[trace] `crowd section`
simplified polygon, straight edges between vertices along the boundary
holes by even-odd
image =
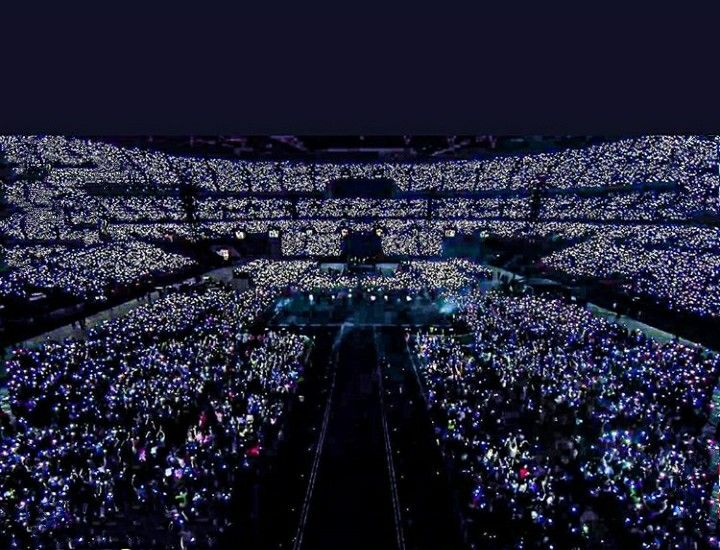
[[[233,239],[237,231],[267,236],[277,230],[284,261],[254,260],[241,267],[252,275],[253,288],[241,293],[219,286],[181,290],[88,332],[84,339],[15,351],[7,364],[11,416],[0,414],[0,547],[215,547],[230,526],[232,500],[252,485],[254,465],[274,439],[301,373],[309,342],[292,334],[250,329],[253,322],[288,286],[303,291],[359,287],[370,292],[433,289],[452,293],[461,318],[472,330],[470,342],[441,332],[418,333],[410,340],[437,434],[460,485],[467,532],[478,547],[512,545],[564,548],[591,545],[691,548],[716,545],[719,390],[710,402],[720,369],[718,356],[674,342],[658,343],[563,301],[473,289],[492,272],[466,260],[439,261],[447,235],[472,235],[539,244],[535,264],[545,273],[582,281],[610,280],[630,296],[649,298],[670,311],[715,320],[720,319],[719,137],[649,136],[558,152],[482,160],[371,164],[239,161],[186,158],[83,139],[0,136],[0,151],[14,173],[3,189],[7,207],[0,218],[0,305],[28,303],[40,293],[88,302],[105,300],[116,291],[199,268],[195,260],[176,252],[182,244]],[[379,235],[383,255],[408,259],[391,275],[364,276],[323,271],[310,258],[342,255],[344,232]],[[392,178],[401,194],[393,199],[339,199],[322,196],[331,181],[341,178]]]
[[[131,242],[80,248],[73,248],[62,246],[49,246],[11,247],[6,252],[6,262],[11,268],[0,274],[0,297],[17,300],[29,298],[35,292],[62,294],[84,300],[105,300],[113,288],[127,287],[165,274],[182,272],[197,264],[185,256],[166,252],[160,247],[139,242]]]
[[[686,221],[693,208],[687,197],[675,191],[615,192],[606,195],[578,197],[572,194],[549,195],[542,198],[535,219],[531,215],[533,199],[529,196],[511,196],[479,198],[397,199],[300,199],[295,203],[289,199],[261,197],[209,197],[198,200],[194,215],[201,228],[218,221],[242,223],[264,220],[286,221],[294,230],[315,220],[351,220],[368,219],[383,222],[387,220],[422,221],[495,219],[557,221],[629,222],[654,223]],[[17,213],[2,224],[9,236],[19,239],[72,240],[97,239],[98,224],[119,225],[133,223],[147,225],[186,224],[187,212],[178,197],[97,197],[74,192],[75,199],[46,204],[13,199],[13,204],[23,209],[23,214]]]
[[[460,288],[492,275],[488,269],[465,260],[405,263],[396,274],[378,277],[340,276],[323,273],[316,262],[253,260],[240,268],[252,276],[252,288],[241,293],[214,282],[196,288],[179,290],[88,330],[82,339],[14,350],[6,364],[11,416],[3,415],[0,430],[0,544],[12,548],[97,547],[124,545],[131,547],[215,547],[231,526],[230,512],[234,491],[251,483],[254,461],[272,441],[289,397],[300,379],[309,342],[293,334],[253,330],[252,323],[288,287],[304,290],[363,287],[376,290]],[[12,262],[19,268],[28,260],[16,253]]]
[[[471,326],[471,343],[455,336],[433,331],[415,334],[411,344],[439,441],[460,482],[467,532],[477,548],[496,546],[560,548],[594,545],[615,547],[690,548],[718,543],[712,527],[716,506],[713,490],[716,473],[710,466],[710,454],[717,451],[715,427],[706,422],[713,405],[709,402],[720,371],[719,356],[674,342],[659,343],[637,333],[599,319],[577,305],[563,301],[491,291],[484,294],[473,292],[456,297],[461,317]]]
[[[450,226],[461,235],[491,235],[519,240],[552,238],[567,242],[563,248],[540,259],[541,263],[559,275],[589,280],[620,278],[622,288],[633,295],[644,296],[669,309],[705,317],[720,317],[719,291],[720,277],[719,233],[717,228],[706,226],[619,225],[576,222],[534,222],[483,220],[454,220],[451,224],[441,221],[386,219],[380,223],[382,251],[387,256],[439,257],[443,252],[444,231]],[[341,256],[343,248],[342,229],[359,233],[373,233],[378,223],[322,220],[306,220],[301,225],[288,221],[259,221],[207,223],[193,229],[186,224],[125,224],[113,226],[108,230],[114,245],[90,244],[85,252],[74,252],[75,248],[49,245],[11,246],[6,251],[9,257],[24,255],[35,260],[35,264],[0,276],[1,294],[27,295],[23,282],[47,288],[60,281],[63,288],[78,296],[89,296],[101,284],[130,281],[134,277],[153,272],[173,272],[191,265],[192,261],[176,254],[165,253],[158,247],[138,241],[170,242],[177,237],[219,239],[232,235],[240,228],[251,233],[266,234],[271,228],[281,231],[281,248],[283,255],[293,257]],[[74,269],[80,256],[95,265],[94,256],[114,259],[112,263],[99,268],[102,278],[96,279],[94,269]],[[128,255],[123,253],[124,247],[133,247],[138,252]],[[142,260],[139,265],[132,265],[133,259]],[[47,253],[36,252],[47,248]]]
[[[380,222],[341,220],[308,219],[304,220],[244,220],[240,222],[221,221],[198,224],[192,228],[187,224],[144,224],[132,223],[110,226],[108,233],[113,241],[126,242],[141,240],[170,243],[180,237],[190,240],[234,239],[238,230],[266,237],[272,229],[278,231],[283,256],[296,257],[341,256],[343,249],[343,230],[353,233],[374,234],[378,228],[382,230],[381,240],[382,252],[388,256],[415,256],[438,257],[442,254],[444,233],[448,223],[423,220],[401,219],[384,219]],[[453,222],[452,226],[470,234],[482,227],[480,221],[464,221]]]
[[[456,290],[476,284],[480,281],[492,278],[492,271],[486,267],[478,265],[466,260],[455,259],[446,261],[423,261],[419,260],[401,263],[393,273],[380,273],[372,275],[344,274],[339,275],[326,271],[313,270],[301,279],[301,288],[310,291],[316,289],[336,289],[340,288],[349,289],[358,288],[371,292],[393,290],[407,290],[413,292],[418,292],[427,289],[431,289],[435,291],[450,290]]]
[[[2,296],[29,296],[20,279],[41,290],[54,277],[73,295],[86,299],[107,284],[123,283],[150,272],[174,273],[192,260],[161,252],[156,246],[175,240],[232,239],[238,230],[265,235],[272,230],[280,231],[282,255],[294,257],[339,256],[343,249],[342,230],[370,233],[381,227],[382,252],[389,256],[432,257],[442,255],[444,230],[522,239],[555,237],[567,242],[565,248],[541,258],[542,263],[559,274],[574,277],[620,277],[625,291],[650,298],[667,308],[705,317],[720,317],[718,233],[716,222],[704,222],[698,217],[719,215],[718,136],[646,136],[564,151],[472,161],[355,164],[345,163],[262,162],[191,158],[111,145],[99,141],[51,136],[0,136],[0,151],[16,176],[4,186],[9,215],[0,219],[0,230],[11,257],[26,248],[35,265],[1,276]],[[346,178],[391,178],[405,194],[393,199],[330,199],[321,196],[330,180]],[[88,248],[88,259],[107,256],[114,267],[101,269],[98,281],[87,280],[90,269],[76,270],[78,247]],[[192,225],[182,190],[189,186],[197,190]],[[690,240],[676,238],[645,244],[654,233],[688,235]],[[441,192],[420,197],[412,193],[428,191]],[[122,253],[128,245],[143,252]]]
[[[107,547],[158,548],[216,548],[231,527],[233,499],[251,489],[254,465],[281,428],[282,416],[302,374],[309,341],[295,334],[252,330],[251,323],[275,298],[274,290],[263,287],[241,293],[210,284],[207,288],[179,291],[90,330],[84,339],[45,345],[38,349],[16,349],[7,363],[12,420],[4,414],[0,430],[0,545],[4,548],[103,548]]]
[[[423,199],[401,199],[395,200],[363,199],[299,199],[297,206],[297,214],[300,219],[335,218],[335,219],[360,218],[364,217],[371,218],[422,218],[428,215],[428,201]]]
[[[50,136],[1,136],[0,146],[10,161],[17,164],[20,174],[30,167],[53,166],[50,182],[59,183],[105,183],[111,186],[131,182],[144,189],[177,187],[181,181],[188,180],[207,192],[233,192],[274,193],[287,191],[302,193],[324,191],[329,182],[342,178],[391,178],[402,191],[453,191],[526,190],[540,184],[544,187],[560,189],[618,187],[652,183],[678,183],[698,206],[717,208],[716,204],[705,204],[717,193],[718,138],[699,136],[648,136],[620,140],[579,149],[570,149],[556,152],[473,161],[462,160],[406,163],[320,163],[212,160],[174,156],[163,153],[118,147],[97,141]]]
[[[596,228],[591,237],[562,249],[541,259],[546,265],[563,274],[590,279],[619,277],[622,281],[622,286],[629,294],[652,298],[656,303],[676,312],[689,312],[699,316],[716,318],[720,316],[720,233],[717,228],[688,227],[670,227],[602,226]]]
[[[671,190],[649,190],[640,192],[610,192],[606,194],[594,196],[579,196],[571,194],[550,195],[543,197],[538,218],[550,220],[567,221],[585,220],[603,222],[680,222],[686,220],[695,209],[691,198],[679,192]]]
[[[405,290],[417,292],[427,289],[438,291],[455,291],[476,286],[479,282],[493,278],[493,271],[485,266],[463,259],[432,261],[417,260],[398,264],[396,269],[386,272],[381,271],[365,274],[338,272],[328,268],[324,270],[316,261],[292,260],[280,261],[257,259],[243,265],[236,270],[250,274],[255,285],[265,288],[273,288],[279,291],[289,288],[299,291],[310,292],[317,290],[350,289],[360,288],[364,291]]]
[[[215,282],[179,290],[87,331],[81,339],[16,350],[6,364],[11,415],[0,414],[0,546],[12,548],[99,547],[218,547],[231,528],[238,497],[252,490],[256,465],[276,439],[286,410],[301,379],[310,341],[291,333],[263,330],[253,325],[283,292],[360,287],[369,292],[394,290],[442,292],[470,336],[439,329],[409,334],[409,343],[439,443],[458,487],[466,535],[474,547],[609,547],[686,548],[717,546],[717,469],[720,457],[717,431],[720,355],[673,341],[662,343],[603,319],[568,301],[480,288],[493,274],[487,267],[463,259],[402,261],[393,274],[362,275],[322,271],[316,261],[254,259],[236,268],[251,275],[252,286],[242,293]],[[682,261],[719,249],[717,230],[691,226],[645,231],[627,225],[474,221],[456,225],[460,231],[484,231],[508,237],[556,236],[578,242],[545,260],[579,277],[591,269],[610,277],[618,266],[635,266],[633,285],[662,276],[660,263],[676,270],[718,271]],[[84,249],[67,270],[77,278],[63,284],[71,291],[101,292],[102,280],[124,285],[141,276],[128,266],[154,267],[148,247],[129,238],[109,247]],[[36,245],[7,249],[9,273],[28,273],[80,253],[63,245]],[[717,287],[694,286],[686,274],[681,284],[634,289],[678,300],[682,307],[698,306],[707,316],[718,310]],[[609,263],[589,248],[572,260],[566,252],[600,239]],[[421,236],[441,225],[414,225]],[[340,229],[325,219],[309,235],[320,228]],[[678,257],[661,256],[670,248]],[[629,250],[647,250],[647,258]]]

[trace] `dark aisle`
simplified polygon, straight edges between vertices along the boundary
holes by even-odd
[[[398,484],[398,495],[402,511],[406,547],[410,550],[447,550],[463,548],[459,515],[451,489],[441,452],[435,440],[434,430],[406,347],[405,332],[400,326],[378,331],[378,347],[383,367],[383,383],[385,408],[394,454],[394,463]]]
[[[299,388],[298,397],[287,412],[286,419],[277,451],[267,462],[263,471],[259,495],[259,516],[260,532],[256,547],[266,549],[292,548],[292,542],[295,537],[307,487],[308,477],[315,455],[314,451],[323,417],[332,378],[332,366],[330,362],[333,343],[338,332],[336,328],[319,328],[303,331],[314,339],[313,348]],[[228,538],[227,547],[232,548],[237,538]]]
[[[326,436],[302,540],[302,548],[310,550],[346,548],[381,549],[398,547],[381,419],[377,371],[377,360],[372,329],[349,328],[343,336],[339,351],[334,393]]]

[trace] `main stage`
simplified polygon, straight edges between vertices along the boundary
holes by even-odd
[[[442,298],[432,297],[425,293],[415,293],[405,290],[370,291],[357,289],[340,289],[309,292],[298,292],[277,301],[274,307],[274,313],[267,326],[271,327],[308,326],[337,326],[346,325],[375,327],[436,328],[463,334],[468,331],[455,318],[453,307]]]

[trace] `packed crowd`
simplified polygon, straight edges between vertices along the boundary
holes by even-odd
[[[702,225],[698,215],[718,215],[718,137],[688,136],[646,136],[556,152],[476,161],[359,164],[207,160],[114,146],[98,141],[50,136],[0,136],[0,151],[17,177],[4,186],[10,214],[0,220],[0,233],[6,238],[7,255],[34,257],[35,262],[0,278],[0,296],[26,297],[58,280],[58,286],[83,299],[102,293],[100,288],[157,272],[174,272],[191,263],[187,258],[163,252],[154,246],[181,238],[186,240],[232,238],[238,230],[265,235],[271,230],[280,231],[282,255],[294,257],[332,256],[342,254],[342,230],[370,233],[382,227],[382,252],[389,256],[432,257],[442,255],[444,231],[451,226],[459,235],[479,233],[519,238],[554,237],[568,241],[566,247],[540,260],[553,271],[572,277],[618,277],[629,294],[649,297],[664,307],[705,317],[720,317],[718,231],[714,225]],[[405,195],[392,199],[331,199],[318,196],[331,180],[345,177],[392,178]],[[180,190],[187,182],[199,189],[195,223],[190,227]],[[644,244],[654,233],[688,235],[690,240],[676,238]],[[467,193],[471,196],[418,196],[411,193],[429,191]],[[97,282],[85,275],[95,271],[95,258],[114,267],[100,268]],[[544,190],[539,206],[534,205],[533,189]],[[89,269],[74,269],[86,256]],[[136,265],[140,259],[149,269]]]
[[[380,271],[367,274],[336,272],[330,269],[322,269],[317,262],[301,260],[276,261],[270,260],[252,260],[236,270],[251,274],[253,282],[261,287],[282,290],[289,288],[301,291],[311,292],[315,290],[350,289],[360,288],[364,291],[405,290],[416,292],[428,289],[439,291],[454,291],[475,286],[480,282],[492,279],[493,271],[485,266],[463,259],[437,261],[422,261],[402,262],[387,272]]]
[[[542,258],[543,263],[562,274],[584,278],[620,278],[624,289],[632,295],[648,297],[672,311],[689,312],[704,317],[720,317],[720,233],[717,228],[632,226],[604,226],[595,228],[592,236]]]
[[[97,547],[216,548],[231,527],[233,501],[252,481],[253,466],[280,429],[283,413],[302,373],[308,340],[288,333],[254,331],[251,322],[273,301],[274,291],[263,287],[240,293],[216,285],[207,288],[179,291],[90,330],[84,339],[44,345],[38,349],[16,349],[6,365],[12,416],[4,415],[0,431],[0,547],[14,548],[78,548]]]
[[[84,339],[15,351],[7,365],[12,417],[0,416],[0,546],[46,548],[59,541],[75,547],[103,545],[213,547],[230,527],[230,502],[251,479],[254,461],[271,445],[289,399],[300,378],[308,342],[292,334],[254,331],[251,323],[289,286],[303,290],[362,287],[368,290],[445,290],[472,332],[470,341],[436,332],[416,334],[411,341],[438,438],[460,482],[469,536],[479,547],[501,543],[555,547],[602,544],[684,548],[713,543],[713,454],[720,455],[715,425],[708,424],[720,363],[719,356],[674,342],[660,343],[597,318],[578,306],[564,301],[475,290],[478,282],[492,277],[492,271],[466,260],[403,262],[393,275],[358,276],[321,271],[317,262],[253,260],[239,268],[252,275],[252,288],[242,293],[219,286],[179,291],[89,331]],[[715,261],[720,237],[715,229],[692,226],[639,230],[637,226],[579,223],[460,220],[455,226],[461,232],[481,231],[511,237],[544,235],[577,242],[543,260],[557,269],[576,276],[622,274],[633,281],[633,292],[650,294],[705,315],[716,315],[720,267]],[[114,245],[81,249],[51,243],[9,247],[6,255],[10,271],[0,276],[3,291],[19,281],[40,289],[50,281],[81,297],[100,295],[112,284],[128,284],[153,271],[187,268],[181,256],[172,261],[157,247],[138,242],[127,234]],[[441,245],[442,223],[385,220],[384,250],[430,250]],[[323,219],[301,234],[308,239],[341,227]],[[353,225],[358,230],[373,231],[373,223]],[[710,283],[693,284],[708,274]]]
[[[113,287],[126,287],[165,274],[182,272],[197,264],[192,259],[181,255],[167,252],[156,246],[138,242],[132,242],[81,248],[72,248],[61,246],[48,246],[12,247],[6,251],[6,262],[10,269],[0,274],[0,297],[19,299],[28,298],[33,292],[60,293],[84,300],[104,300]]]
[[[52,136],[2,136],[0,144],[11,162],[18,164],[20,172],[27,167],[55,166],[60,171],[55,181],[94,181],[115,174],[108,184],[121,178],[147,185],[174,186],[183,178],[189,178],[201,188],[210,191],[254,192],[261,193],[289,191],[296,192],[324,191],[328,182],[341,178],[392,178],[403,191],[439,190],[450,191],[513,189],[526,189],[540,183],[550,188],[613,187],[630,186],[638,183],[677,182],[687,187],[691,196],[700,203],[705,202],[717,184],[718,138],[701,136],[649,136],[625,139],[579,149],[475,161],[447,161],[405,164],[383,163],[356,164],[211,160],[173,156],[164,153],[117,147],[103,142]]]
[[[413,348],[438,437],[461,482],[469,533],[478,548],[491,544],[563,548],[589,544],[654,548],[690,548],[711,543],[714,535],[710,528],[715,472],[709,468],[709,449],[716,446],[714,428],[707,425],[711,397],[720,369],[719,356],[674,342],[661,343],[600,319],[572,303],[529,296],[510,295],[494,291],[486,294],[472,293],[456,297],[462,316],[472,328],[471,343],[440,333],[415,334]]]

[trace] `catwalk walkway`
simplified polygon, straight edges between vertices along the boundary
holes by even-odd
[[[307,518],[300,537],[296,541],[296,547],[306,549],[335,548],[399,548],[390,475],[388,469],[378,383],[377,362],[372,329],[351,328],[342,332],[337,362],[328,420],[321,437],[325,437],[315,479],[310,480],[314,485],[307,507]]]
[[[360,548],[409,550],[462,548],[457,511],[431,425],[405,344],[405,331],[399,327],[385,328],[345,325],[336,338],[324,418],[319,428],[303,506],[293,549]]]
[[[452,485],[439,448],[435,440],[434,427],[430,420],[418,378],[409,355],[405,337],[405,330],[398,326],[377,331],[377,343],[382,371],[383,400],[386,420],[389,425],[394,458],[394,466],[398,479],[397,490],[402,507],[404,524],[405,544],[408,549],[437,549],[450,550],[463,548],[458,502],[451,489]]]

